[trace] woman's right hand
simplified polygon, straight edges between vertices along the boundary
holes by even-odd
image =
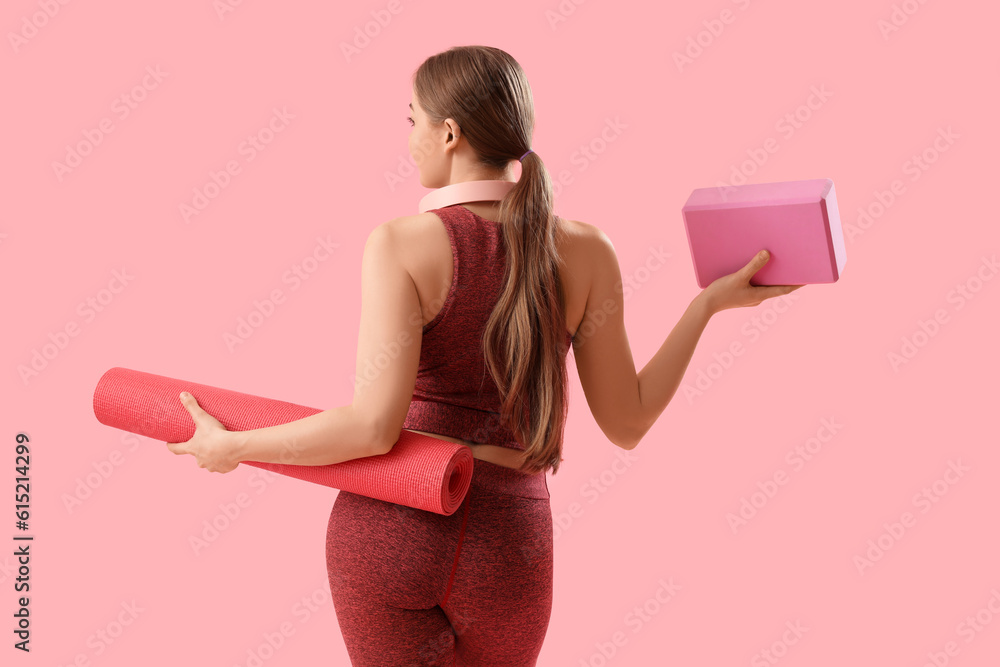
[[[750,284],[750,279],[769,261],[769,253],[763,249],[742,268],[731,274],[718,278],[703,290],[702,294],[713,313],[732,308],[754,306],[769,298],[784,295],[798,289],[804,285],[782,285],[760,286]]]

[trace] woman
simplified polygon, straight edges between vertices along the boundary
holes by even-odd
[[[364,249],[358,371],[387,358],[357,384],[352,404],[280,426],[229,434],[190,397],[182,399],[198,425],[195,438],[172,451],[197,455],[201,466],[226,473],[243,460],[319,465],[387,452],[404,429],[471,446],[475,462],[472,484],[461,508],[449,517],[340,491],[332,508],[327,535],[327,564],[335,611],[353,665],[535,665],[547,630],[552,604],[552,518],[545,472],[558,472],[567,404],[566,354],[572,343],[580,381],[596,421],[611,443],[632,450],[664,410],[677,389],[700,335],[713,313],[788,293],[801,286],[751,286],[749,280],[768,260],[760,254],[740,271],[715,281],[694,299],[657,353],[637,376],[624,327],[620,268],[611,241],[598,227],[553,216],[551,182],[539,155],[530,150],[534,119],[530,88],[520,65],[502,49],[465,45],[431,56],[413,73],[410,149],[425,187],[437,189],[449,204],[389,221],[372,232]],[[465,201],[454,193],[476,181],[488,181],[504,195],[493,200]],[[513,161],[521,160],[521,178],[512,177]]]

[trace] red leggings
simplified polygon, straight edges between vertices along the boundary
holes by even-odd
[[[471,487],[461,507],[449,517],[340,490],[329,519],[326,546],[327,567],[334,608],[353,667],[416,667],[421,666],[512,667],[535,666],[550,621],[553,587],[553,527],[548,487],[544,472],[532,475],[475,458]]]

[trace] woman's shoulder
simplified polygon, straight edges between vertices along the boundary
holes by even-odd
[[[560,217],[561,224],[559,228],[562,233],[561,238],[565,240],[560,244],[565,253],[574,257],[579,260],[582,267],[588,267],[602,259],[602,248],[611,243],[607,236],[598,226],[582,221]]]

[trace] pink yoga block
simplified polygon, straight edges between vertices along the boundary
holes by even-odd
[[[833,181],[829,178],[694,189],[682,210],[688,241],[698,285],[703,289],[715,280],[742,268],[762,249],[770,251],[770,260],[750,279],[753,285],[796,285],[837,282],[847,258]]]

